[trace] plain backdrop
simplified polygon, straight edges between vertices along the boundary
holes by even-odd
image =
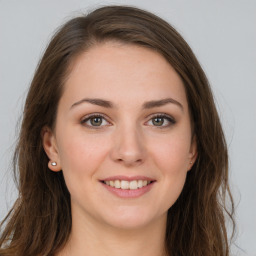
[[[230,156],[230,168],[231,184],[236,206],[237,237],[233,246],[234,255],[256,256],[256,98],[256,1],[240,0],[163,0],[151,1],[147,0],[113,1],[65,0],[0,0],[0,220],[4,217],[11,206],[17,194],[12,178],[10,163],[17,135],[16,131],[17,123],[21,115],[27,90],[38,62],[51,36],[58,26],[71,18],[106,4],[120,4],[133,5],[151,11],[170,22],[183,36],[191,46],[203,67],[209,79],[215,96],[216,102],[226,135]]]

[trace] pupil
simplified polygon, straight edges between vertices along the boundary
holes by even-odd
[[[102,122],[102,118],[100,117],[93,117],[95,118],[91,119],[91,124],[94,126],[100,126]]]
[[[153,119],[153,121],[154,125],[159,126],[161,126],[163,123],[163,118],[159,117],[157,117]]]

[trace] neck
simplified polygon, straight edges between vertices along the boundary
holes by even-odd
[[[95,256],[102,255],[121,256],[168,256],[165,252],[165,240],[166,216],[165,216],[146,226],[130,229],[125,229],[113,227],[108,225],[104,225],[87,219],[81,223],[81,219],[73,216],[72,221],[72,229],[69,240],[62,250],[57,256],[65,256],[69,255],[84,256],[84,255]],[[79,222],[75,221],[79,219]]]

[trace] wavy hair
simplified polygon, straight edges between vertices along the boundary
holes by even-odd
[[[170,24],[151,13],[137,8],[125,6],[106,6],[95,10],[88,14],[70,20],[59,29],[53,37],[46,50],[37,68],[29,90],[24,108],[23,119],[18,142],[14,156],[14,172],[18,181],[19,197],[6,217],[1,224],[0,249],[0,255],[16,255],[20,256],[53,255],[61,249],[68,240],[72,224],[71,218],[70,195],[65,184],[62,172],[51,172],[47,166],[49,160],[42,146],[41,131],[45,124],[54,130],[56,114],[59,100],[62,95],[65,81],[71,70],[71,64],[78,55],[86,51],[94,45],[110,41],[116,41],[128,44],[133,44],[149,48],[161,54],[177,72],[183,81],[189,106],[191,118],[197,142],[198,157],[192,169],[188,174],[182,193],[168,212],[166,232],[166,249],[169,255],[176,256],[229,256],[229,243],[225,223],[226,215],[234,225],[233,216],[234,206],[228,183],[228,157],[227,148],[223,132],[209,84],[205,74],[191,49],[182,37]],[[229,208],[225,205],[229,201]]]

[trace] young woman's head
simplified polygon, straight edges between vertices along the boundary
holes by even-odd
[[[3,250],[7,253],[18,252],[22,255],[53,254],[63,246],[69,237],[72,225],[76,225],[79,220],[77,216],[85,216],[93,222],[124,229],[141,228],[155,224],[166,225],[166,250],[172,255],[228,255],[228,244],[224,220],[226,191],[229,195],[227,148],[209,85],[204,73],[191,50],[184,40],[169,24],[152,14],[135,8],[118,6],[102,7],[85,16],[72,19],[59,30],[50,43],[37,69],[27,97],[19,143],[16,151],[17,169],[19,176],[19,189],[20,195],[9,217],[9,221],[0,240],[2,245],[11,238],[10,246]]]

